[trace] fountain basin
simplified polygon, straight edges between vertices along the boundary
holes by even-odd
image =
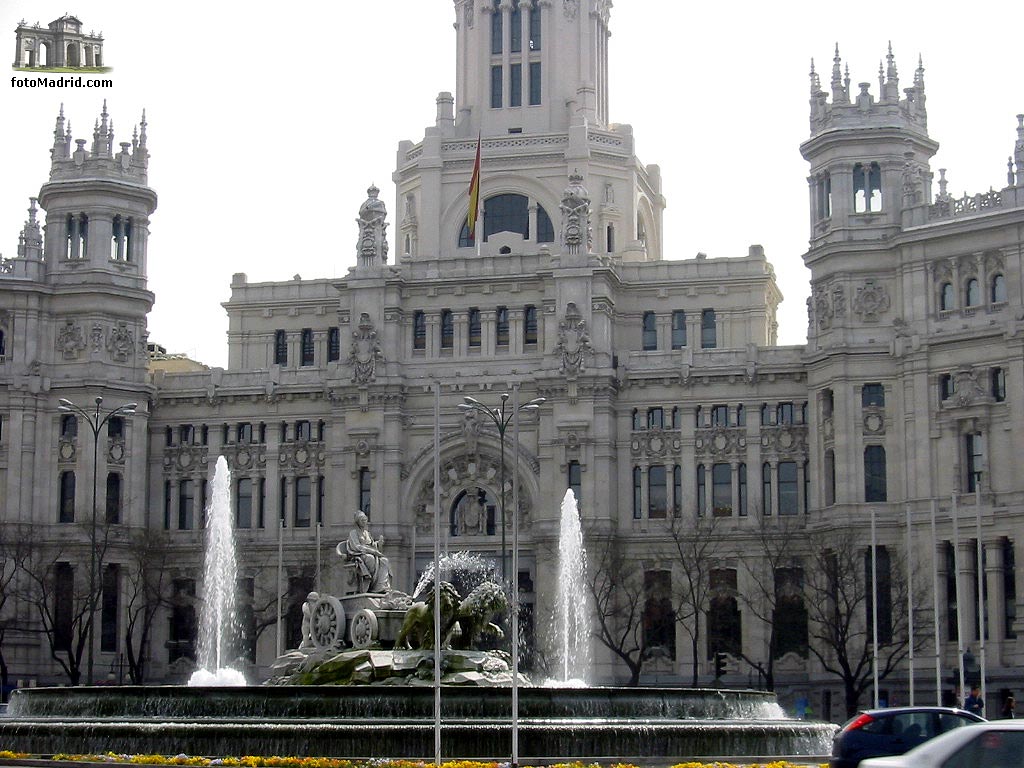
[[[13,693],[7,718],[0,721],[0,744],[9,749],[36,754],[121,752],[222,756],[246,754],[353,757],[428,757],[433,755],[433,689],[429,687],[315,687],[207,688],[127,686],[20,690]],[[834,725],[784,719],[772,694],[755,691],[648,688],[520,688],[520,754],[526,759],[662,758],[667,759],[788,755],[824,755],[829,751]],[[507,758],[511,742],[511,690],[507,688],[451,688],[442,689],[442,747],[445,758]]]

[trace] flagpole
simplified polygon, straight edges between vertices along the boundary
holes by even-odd
[[[939,555],[936,517],[937,501],[933,499],[931,503],[931,519],[933,580],[933,599],[935,662],[936,706],[942,706],[942,692],[941,671],[942,651],[939,620],[940,613],[939,590],[939,565],[938,561]]]

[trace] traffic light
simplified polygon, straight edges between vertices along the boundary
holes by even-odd
[[[723,677],[726,671],[726,654],[723,652],[716,652],[714,656],[714,674],[715,678],[719,678]]]

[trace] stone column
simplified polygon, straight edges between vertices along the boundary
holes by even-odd
[[[533,0],[512,0],[517,3],[520,11],[521,45],[520,59],[521,63],[520,94],[520,104],[524,107],[528,106],[529,92],[530,19],[530,11]],[[531,228],[531,232],[536,240],[535,229]]]
[[[957,608],[960,619],[965,646],[975,643],[977,639],[977,635],[975,631],[977,590],[976,576],[973,565],[976,546],[974,542],[967,540],[960,540],[959,545],[957,568]]]
[[[502,17],[502,107],[508,106],[511,102],[511,24],[512,3],[517,0],[501,0],[499,7]]]
[[[1003,540],[984,542],[985,575],[987,590],[987,619],[988,635],[986,641],[986,650],[989,663],[993,666],[1003,664],[1003,647],[1006,636],[1006,595],[1004,577],[1004,559]]]
[[[731,475],[731,497],[732,501],[731,506],[733,510],[733,516],[739,516],[740,512],[739,503],[739,462],[732,460],[730,461]]]

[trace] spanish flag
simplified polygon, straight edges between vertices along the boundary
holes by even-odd
[[[475,160],[469,192],[469,208],[467,216],[468,230],[470,239],[474,239],[479,206],[481,162],[481,137],[478,132],[478,141],[476,151]]]

